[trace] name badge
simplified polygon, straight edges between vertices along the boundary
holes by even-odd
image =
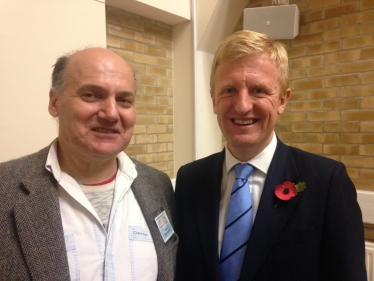
[[[164,211],[158,215],[155,219],[157,225],[163,239],[165,243],[169,240],[172,235],[173,235],[174,231],[170,222],[167,216],[165,211]]]

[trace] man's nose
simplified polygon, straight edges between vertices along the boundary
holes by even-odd
[[[254,99],[252,95],[247,91],[249,90],[241,90],[235,98],[234,103],[234,109],[239,113],[246,113],[252,110],[253,106]]]
[[[100,104],[99,112],[98,113],[98,117],[101,119],[111,122],[117,121],[119,117],[118,107],[117,102],[115,99],[104,99]]]

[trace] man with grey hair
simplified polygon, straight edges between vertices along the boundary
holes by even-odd
[[[178,239],[173,229],[175,210],[172,185],[167,175],[128,157],[123,151],[131,140],[135,119],[135,110],[134,106],[136,85],[133,72],[127,63],[112,51],[102,48],[87,48],[59,58],[54,66],[48,112],[59,121],[58,137],[51,145],[34,154],[0,164],[0,275],[2,280],[173,280],[176,250]]]

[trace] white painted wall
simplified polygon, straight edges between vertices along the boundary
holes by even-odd
[[[87,0],[66,0],[62,1],[40,0],[36,1],[22,0],[13,1],[5,0],[0,0],[0,16],[1,20],[0,33],[0,162],[19,157],[37,151],[50,143],[57,135],[57,125],[47,111],[50,82],[52,67],[57,57],[73,49],[91,45],[106,47],[105,14],[105,5],[103,1]]]

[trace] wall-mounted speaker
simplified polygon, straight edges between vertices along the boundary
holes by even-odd
[[[256,31],[257,32],[266,34],[276,39],[293,39],[298,35],[299,31],[299,24],[300,14],[298,6],[294,4],[290,5],[284,5],[263,7],[253,8],[248,8],[244,9],[244,14],[243,29],[246,30]]]

